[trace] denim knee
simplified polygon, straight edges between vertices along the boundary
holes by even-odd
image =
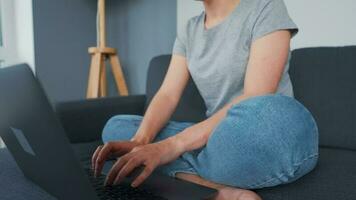
[[[226,116],[216,128],[212,134],[205,149],[198,156],[195,165],[199,174],[205,178],[223,184],[249,189],[254,189],[264,187],[268,187],[293,181],[307,173],[314,168],[317,159],[318,149],[318,136],[316,124],[311,115],[301,104],[292,98],[279,95],[270,95],[251,98],[231,107]]]
[[[110,118],[104,127],[102,134],[102,139],[104,143],[106,143],[112,141],[120,141],[129,140],[133,137],[137,130],[141,122],[143,117],[142,116],[134,115],[117,115],[111,118]]]
[[[278,94],[273,95],[269,95],[254,97],[243,101],[239,104],[232,106],[228,112],[227,116],[232,126],[236,127],[235,123],[241,123],[240,117],[244,120],[244,124],[240,126],[255,126],[257,132],[251,133],[264,141],[275,140],[288,149],[292,149],[298,152],[305,152],[306,157],[310,154],[318,153],[318,148],[319,134],[317,125],[311,113],[299,102],[294,98]],[[246,116],[254,115],[253,119]]]

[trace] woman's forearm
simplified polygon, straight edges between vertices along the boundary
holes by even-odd
[[[152,100],[147,110],[139,128],[136,134],[132,140],[142,144],[147,144],[153,141],[158,133],[166,124],[175,110],[186,86],[190,77],[186,59],[182,56],[178,55],[172,55],[171,62],[165,77],[162,84],[160,88]]]
[[[244,94],[239,96],[232,101],[228,103],[222,108],[217,112],[209,118],[186,129],[184,131],[177,135],[167,139],[167,142],[171,144],[171,146],[177,148],[180,153],[182,154],[185,152],[194,150],[203,147],[207,143],[210,136],[215,128],[221,121],[225,117],[227,112],[232,105],[239,103],[239,102],[255,95],[250,95]]]
[[[156,136],[159,131],[163,128],[170,118],[175,109],[177,105],[179,100],[170,97],[162,92],[158,92],[154,97],[151,102],[147,110],[139,128],[136,134],[132,140],[142,144],[147,144],[152,142]]]

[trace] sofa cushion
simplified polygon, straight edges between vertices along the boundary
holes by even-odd
[[[122,114],[129,114],[142,115],[143,113],[144,105],[146,100],[145,95],[131,95],[129,96],[124,96],[104,98],[86,100],[82,100],[66,102],[61,102],[56,105],[56,113],[62,124],[67,136],[72,143],[81,143],[94,141],[100,139],[103,128],[108,120],[115,115]]]
[[[305,105],[311,112],[314,116],[318,125],[320,134],[320,142],[321,146],[339,147],[352,149],[356,149],[356,46],[351,46],[347,47],[334,47],[308,48],[300,49],[293,51],[290,66],[290,74],[294,89],[295,97]]]
[[[183,94],[176,110],[172,116],[171,120],[179,121],[192,122],[198,122],[203,120],[206,118],[205,113],[206,109],[205,104],[194,82],[190,78],[189,82]],[[169,66],[170,61],[171,57],[170,55],[163,55],[154,58],[151,60],[148,72],[147,79],[146,92],[147,98],[146,105],[146,109],[152,99],[160,87],[162,83]]]
[[[322,200],[329,199],[356,200],[356,151],[338,149],[324,148],[320,148],[320,156],[319,161],[315,169],[310,173],[293,183],[265,189],[257,190],[258,193],[262,196],[263,200]]]
[[[0,199],[3,200],[55,200],[55,198],[40,187],[33,183],[27,179],[25,177],[17,165],[14,159],[10,153],[7,148],[0,148]]]

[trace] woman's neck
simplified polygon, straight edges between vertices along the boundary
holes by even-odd
[[[206,15],[205,22],[205,27],[208,28],[212,27],[218,24],[224,20],[236,7],[240,2],[240,0],[205,0],[204,3],[205,11]]]

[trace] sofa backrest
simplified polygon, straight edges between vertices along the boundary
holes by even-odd
[[[332,147],[352,149],[356,150],[356,46],[348,47],[331,47],[309,48],[298,49],[293,51],[289,71],[294,89],[295,98],[305,105],[311,112],[315,118],[318,125],[320,136],[320,145]],[[197,122],[205,119],[205,105],[193,81],[191,79],[184,93],[181,101],[177,109],[171,120]],[[166,72],[168,68],[171,56],[165,55],[153,58],[150,64],[147,81],[147,105],[151,100],[163,81]]]
[[[204,120],[206,117],[205,113],[206,109],[205,104],[194,82],[190,78],[189,82],[182,96],[177,108],[172,117],[171,120],[186,122],[198,122]],[[163,81],[165,75],[168,69],[170,63],[171,55],[163,55],[155,57],[151,60],[148,71],[146,89],[146,93],[147,97],[146,106],[145,110],[160,87]]]
[[[347,47],[330,47],[310,48],[298,49],[292,52],[292,57],[289,70],[294,89],[295,97],[307,107],[314,116],[318,125],[320,136],[320,145],[325,146],[345,148],[356,150],[356,46],[351,46]]]

